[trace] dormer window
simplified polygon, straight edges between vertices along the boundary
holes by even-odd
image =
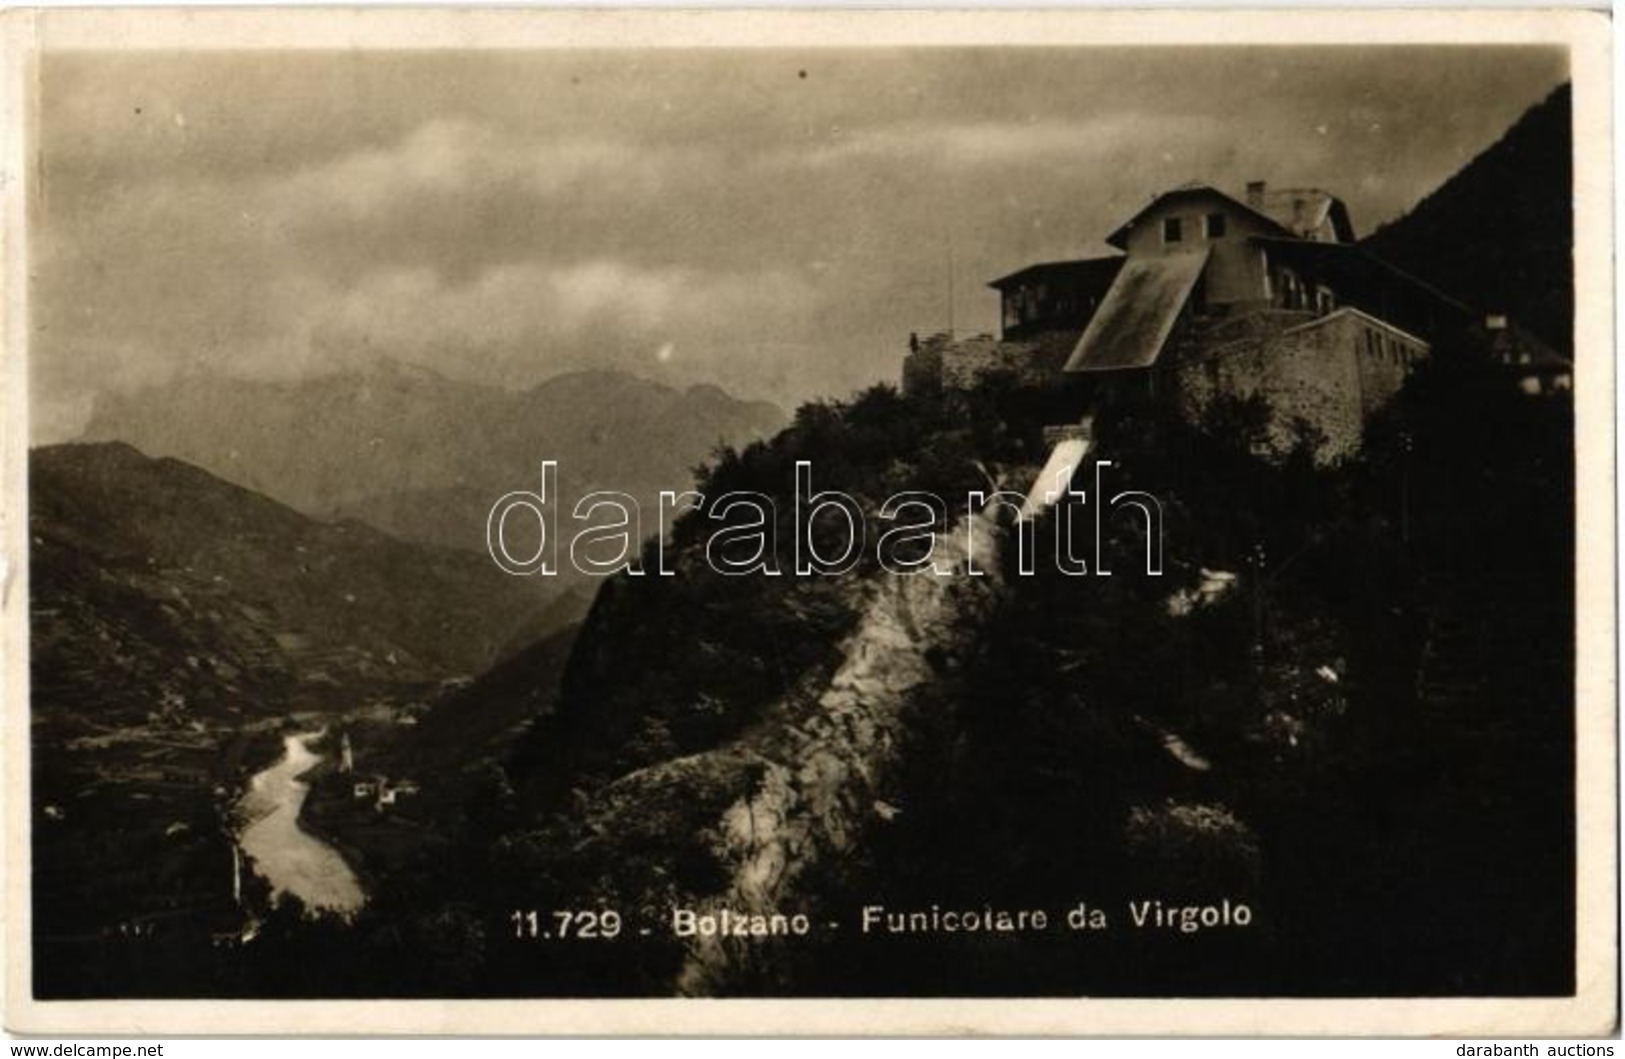
[[[1163,243],[1176,243],[1181,242],[1183,237],[1182,224],[1182,219],[1178,217],[1171,217],[1163,219]]]
[[[1221,239],[1225,236],[1227,218],[1224,213],[1210,213],[1204,217],[1204,234],[1206,239],[1211,240]]]

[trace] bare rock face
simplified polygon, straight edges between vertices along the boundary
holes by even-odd
[[[895,765],[924,693],[966,650],[1005,590],[996,559],[1001,532],[988,514],[977,514],[939,535],[935,555],[945,574],[877,575],[849,589],[861,597],[858,626],[841,644],[837,666],[825,679],[804,683],[768,706],[739,738],[713,750],[668,760],[621,776],[594,794],[582,812],[584,839],[572,856],[575,864],[592,863],[598,878],[595,896],[612,896],[619,907],[656,910],[679,908],[738,916],[816,914],[807,882],[815,873],[838,866],[886,816],[881,784]],[[683,995],[729,994],[740,980],[772,977],[778,949],[756,937],[724,937],[721,932],[684,937],[669,987]],[[638,851],[635,857],[616,856],[615,850]]]
[[[759,755],[767,768],[758,789],[727,807],[717,832],[719,859],[730,869],[721,905],[765,916],[795,905],[799,879],[820,862],[849,852],[879,815],[877,780],[892,763],[918,690],[930,683],[939,667],[933,658],[951,659],[992,608],[1003,585],[994,573],[967,574],[971,562],[980,571],[993,571],[998,531],[986,513],[972,516],[938,540],[936,553],[953,572],[887,577],[879,583],[858,628],[845,645],[844,661],[827,686],[811,703],[782,703],[785,723],[761,732]],[[726,984],[735,967],[753,958],[749,942],[713,936],[694,938],[677,985],[684,995],[715,993]]]

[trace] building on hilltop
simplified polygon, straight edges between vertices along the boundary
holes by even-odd
[[[1279,455],[1306,436],[1317,437],[1317,457],[1328,462],[1358,449],[1366,420],[1398,391],[1408,374],[1439,342],[1471,337],[1519,372],[1526,390],[1540,392],[1566,387],[1566,362],[1500,317],[1487,318],[1356,246],[1347,207],[1320,188],[1274,189],[1255,181],[1239,200],[1207,184],[1189,184],[1159,194],[1106,238],[1119,255],[1030,266],[989,284],[1000,293],[1002,334],[961,340],[943,334],[912,341],[902,377],[907,392],[973,387],[988,371],[1003,371],[1028,384],[1075,385],[1104,399],[1133,392],[1171,401],[1195,419],[1221,397],[1262,398],[1271,411],[1267,447]]]

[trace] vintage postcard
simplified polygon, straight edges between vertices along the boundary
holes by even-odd
[[[9,11],[4,23],[6,1027],[31,1033],[446,1033],[1603,1035],[1616,1025],[1617,928],[1610,20],[1585,11]]]

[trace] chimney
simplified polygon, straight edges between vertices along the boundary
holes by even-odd
[[[1249,181],[1246,186],[1246,203],[1251,209],[1262,210],[1267,186],[1265,180]]]

